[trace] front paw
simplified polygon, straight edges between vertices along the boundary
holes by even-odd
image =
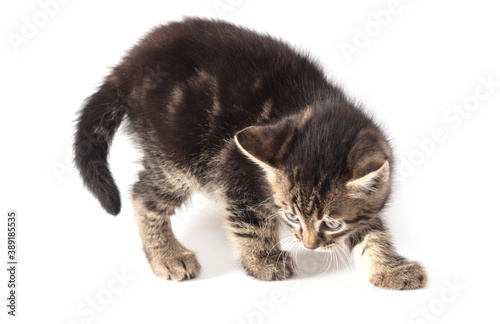
[[[293,262],[292,258],[286,251],[280,251],[279,253],[263,257],[264,256],[250,256],[241,261],[246,272],[251,276],[259,280],[265,281],[280,280],[284,280],[291,277],[294,273]]]
[[[390,268],[391,267],[384,268],[374,273],[370,278],[370,282],[376,286],[379,287],[398,290],[407,290],[418,289],[424,287],[427,281],[427,277],[425,269],[417,262],[408,262],[398,266]]]
[[[199,274],[201,267],[196,258],[195,254],[189,250],[166,258],[159,257],[150,260],[150,264],[153,271],[158,277],[169,280],[178,281],[182,281],[194,278]]]

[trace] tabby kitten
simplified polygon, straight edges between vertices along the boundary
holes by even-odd
[[[128,130],[143,150],[143,168],[132,190],[132,201],[144,251],[155,274],[166,279],[179,281],[196,277],[201,270],[195,254],[180,243],[173,234],[170,219],[176,208],[188,199],[195,189],[222,200],[227,211],[227,225],[237,245],[242,266],[248,274],[260,280],[282,280],[292,276],[294,269],[291,257],[280,251],[278,229],[280,220],[290,226],[297,241],[309,250],[331,250],[344,242],[368,270],[370,282],[378,286],[394,289],[417,289],[426,284],[425,270],[417,262],[410,262],[396,253],[381,218],[381,212],[390,195],[393,164],[391,149],[380,129],[336,87],[329,82],[319,67],[305,55],[298,53],[285,43],[224,22],[198,19],[187,19],[156,28],[131,50],[105,80],[98,91],[89,98],[79,116],[75,141],[76,164],[87,187],[97,198],[108,213],[116,216],[121,209],[120,195],[106,160],[113,136],[126,115]]]

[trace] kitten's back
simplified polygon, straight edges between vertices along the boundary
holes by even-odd
[[[190,168],[194,165],[203,165],[207,158],[218,152],[225,141],[233,137],[236,132],[248,126],[269,123],[295,113],[317,99],[316,95],[341,97],[340,93],[328,83],[319,68],[304,55],[298,53],[282,42],[224,22],[197,19],[188,20],[159,27],[152,31],[138,44],[115,70],[113,74],[120,83],[127,100],[127,114],[133,122],[134,132],[145,137],[144,142],[151,142],[149,131],[154,130],[156,142],[170,158]],[[133,91],[139,87],[143,86],[141,91]]]

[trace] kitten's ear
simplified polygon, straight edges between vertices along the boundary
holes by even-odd
[[[350,152],[347,159],[347,164],[352,176],[351,180],[347,182],[346,186],[352,196],[360,198],[364,198],[377,192],[384,193],[389,187],[391,172],[392,154],[389,146],[385,140],[377,130],[365,129],[359,133],[355,141],[355,145]]]
[[[291,143],[295,135],[293,131],[293,127],[291,122],[286,120],[276,125],[264,126],[251,126],[244,129],[235,135],[235,142],[240,150],[253,161],[265,168],[273,167],[274,168],[278,167],[284,155],[288,150]]]
[[[372,194],[383,187],[388,181],[390,177],[390,168],[389,161],[386,160],[380,167],[373,171],[369,172],[362,176],[349,181],[346,185],[351,195],[358,198],[362,198]]]

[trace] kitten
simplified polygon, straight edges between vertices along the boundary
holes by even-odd
[[[390,146],[380,129],[336,87],[329,83],[320,68],[305,55],[298,53],[285,43],[224,22],[198,19],[187,19],[156,28],[131,50],[105,80],[99,90],[89,98],[80,113],[75,138],[75,161],[85,184],[109,214],[118,215],[121,207],[120,195],[106,160],[113,136],[126,115],[128,130],[143,150],[143,168],[132,190],[132,201],[144,251],[155,274],[166,279],[179,281],[196,277],[201,270],[195,254],[180,243],[173,234],[170,219],[176,209],[189,198],[193,190],[199,190],[222,200],[227,211],[227,226],[237,245],[242,266],[250,276],[263,280],[282,280],[292,276],[294,269],[291,258],[279,249],[278,222],[289,224],[297,241],[309,250],[331,250],[344,242],[368,270],[370,282],[378,286],[394,289],[415,289],[425,286],[426,272],[417,262],[410,262],[396,253],[381,218],[381,212],[389,197],[394,162]]]

